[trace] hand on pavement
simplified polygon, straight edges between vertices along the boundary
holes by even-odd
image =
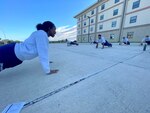
[[[47,74],[54,74],[58,72],[60,70],[57,69],[53,69],[55,70],[49,70],[51,71]]]

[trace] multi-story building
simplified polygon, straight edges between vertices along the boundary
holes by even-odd
[[[77,19],[77,40],[80,42],[90,42],[96,40],[97,40],[98,34],[102,34],[108,40],[112,42],[120,42],[122,39],[122,37],[128,37],[131,42],[140,42],[145,35],[150,35],[150,0],[98,0],[98,1],[81,12],[74,17],[75,18]]]

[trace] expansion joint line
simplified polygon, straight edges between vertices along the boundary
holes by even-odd
[[[76,81],[65,86],[51,92],[38,98],[34,99],[34,100],[29,102],[25,104],[23,108],[29,107],[30,106],[45,99],[49,97],[62,91],[72,86],[73,86],[78,83],[89,78],[98,74],[110,68],[115,66],[116,65],[120,63],[116,63],[116,64],[110,66],[102,70],[92,74],[86,77],[80,79]]]
[[[121,63],[123,63],[123,60],[122,62],[118,62],[102,70],[89,75],[76,81],[62,87],[49,93],[42,96],[33,100],[34,101],[31,101],[25,104],[23,108],[29,107],[30,106],[47,98],[64,90],[70,87],[76,85],[74,84],[80,83],[80,82],[85,80],[91,77],[95,76],[100,73],[105,71]],[[135,57],[142,54],[143,52],[140,53],[127,59],[126,60],[126,61]]]

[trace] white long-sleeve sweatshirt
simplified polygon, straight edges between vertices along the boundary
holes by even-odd
[[[17,43],[15,46],[15,53],[18,59],[22,60],[20,61],[28,60],[32,59],[38,56],[42,65],[43,69],[44,69],[45,73],[49,73],[50,72],[49,57],[49,42],[48,37],[45,31],[41,30],[40,30],[33,32],[25,41],[21,43]]]
[[[98,39],[98,42],[101,43],[105,43],[106,41],[104,37],[100,37],[102,38]]]
[[[123,42],[127,43],[129,41],[127,37],[126,37],[122,39],[122,43]]]

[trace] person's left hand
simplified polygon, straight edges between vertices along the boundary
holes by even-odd
[[[55,70],[49,70],[51,71],[47,74],[49,75],[50,74],[54,74],[58,72],[60,70],[57,69],[53,69]]]

